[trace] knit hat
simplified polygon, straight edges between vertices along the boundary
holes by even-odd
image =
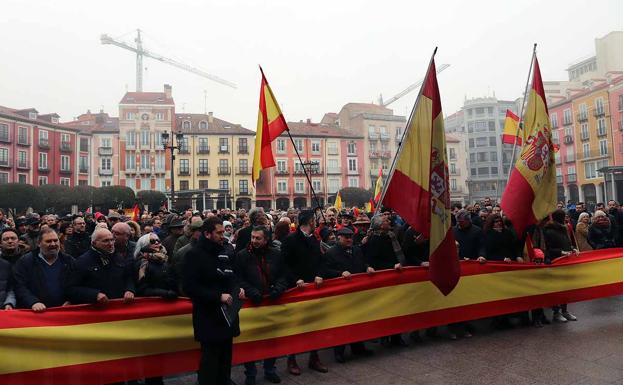
[[[225,227],[229,226],[233,227],[232,223],[229,221],[223,221],[223,227]]]

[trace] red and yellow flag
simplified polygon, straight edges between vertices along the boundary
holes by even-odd
[[[140,218],[140,210],[138,204],[134,204],[136,205],[133,207],[131,219],[133,221],[138,222]]]
[[[334,206],[339,212],[342,208],[342,200],[340,192],[338,190],[336,197],[334,205]]]
[[[446,146],[443,117],[434,61],[434,56],[431,61],[421,93],[409,119],[409,125],[391,176],[382,202],[383,206],[392,208],[416,230],[429,239],[430,245],[430,279],[444,295],[449,294],[457,284],[460,276],[459,264],[455,242],[451,228],[451,217]]]
[[[260,177],[260,170],[275,166],[274,158],[271,146],[271,143],[286,130],[288,130],[287,124],[271,89],[264,75],[263,71],[260,67],[262,77],[259,104],[258,120],[255,141],[252,177],[253,183]]]
[[[552,142],[552,135],[543,85],[538,62],[535,54],[534,59],[534,69],[532,85],[524,118],[526,141],[511,173],[510,178],[501,199],[501,207],[513,224],[518,235],[522,235],[527,226],[538,222],[556,209],[557,197],[556,175],[554,154],[555,148]]]
[[[378,177],[375,184],[374,201],[375,202],[379,202],[380,200],[383,187],[383,179],[382,166],[379,167],[379,172]]]
[[[502,141],[505,144],[515,144],[521,147],[523,140],[523,135],[522,130],[519,126],[519,117],[512,112],[511,110],[507,109],[506,114],[505,122],[503,130]]]

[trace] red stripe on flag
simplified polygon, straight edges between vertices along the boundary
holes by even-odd
[[[507,109],[506,113],[506,117],[511,119],[517,122],[519,122],[519,117],[512,112],[511,110]]]
[[[430,192],[425,190],[406,175],[399,170],[397,168],[394,172],[382,202],[383,206],[388,207],[393,209],[400,208],[400,214],[403,219],[412,226],[418,224],[418,230],[422,233],[424,237],[429,238],[430,234],[430,214],[428,217],[428,223],[423,223],[422,213],[430,212]],[[414,204],[405,204],[405,197],[409,197],[409,202],[414,202]]]
[[[532,88],[536,93],[536,94],[540,96],[545,106],[546,113],[548,113],[548,109],[541,75],[540,68],[537,58],[535,54],[534,61],[534,72],[533,79]]]
[[[431,122],[435,120],[442,110],[440,95],[439,90],[437,85],[436,72],[436,68],[434,60],[432,60],[428,70],[427,77],[422,90],[422,94],[432,100],[432,120]]]
[[[535,198],[534,191],[531,186],[517,169],[513,168],[510,179],[506,187],[500,204],[502,209],[507,216],[512,219],[512,223],[518,236],[522,237],[527,227],[532,224],[537,223],[540,219],[535,218],[532,206]]]
[[[502,137],[502,142],[505,144],[515,144],[520,145],[522,144],[522,140],[521,138],[514,135],[503,134]]]
[[[446,233],[445,237],[441,243],[431,254],[429,260],[430,266],[429,271],[430,279],[439,289],[445,295],[447,295],[454,289],[458,282],[461,274],[461,269],[457,253],[455,239],[451,228]]]

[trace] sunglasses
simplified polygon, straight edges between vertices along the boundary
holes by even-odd
[[[160,244],[160,240],[156,239],[150,239],[150,244]]]

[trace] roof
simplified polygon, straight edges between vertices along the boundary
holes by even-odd
[[[392,115],[394,111],[390,109],[383,106],[371,103],[348,103],[341,108],[346,109],[351,112],[351,117],[358,114],[363,113],[369,113],[387,115]]]
[[[45,120],[46,118],[50,118],[52,116],[59,117],[56,113],[41,115],[44,119],[40,119],[38,114],[37,119],[30,119],[28,116],[28,112],[37,112],[37,110],[33,108],[19,110],[3,106],[0,106],[0,117],[2,117],[19,121],[26,123],[40,125],[52,128],[60,129],[70,131],[79,131],[77,128],[72,126],[61,123],[53,123],[49,120]]]
[[[362,139],[363,136],[349,130],[326,124],[306,122],[287,122],[291,135],[297,137],[316,137],[339,138],[345,138]]]
[[[168,105],[173,105],[174,101],[173,98],[167,98],[165,92],[126,92],[126,93],[120,102],[120,104],[145,104]]]
[[[446,134],[446,142],[455,143],[460,143],[460,140],[454,136]]]
[[[106,113],[102,111],[94,114],[89,111],[85,114],[81,114],[76,120],[64,123],[65,124],[77,128],[83,133],[87,134],[108,133],[119,133],[119,117],[111,117]]]
[[[591,93],[604,90],[608,88],[613,84],[616,84],[623,81],[623,75],[612,78],[608,83],[607,79],[598,79],[599,83],[590,88],[580,89],[568,89],[572,92],[569,97],[562,100],[558,101],[547,107],[551,108],[555,108],[570,102],[576,99],[584,97],[591,94]],[[613,73],[618,75],[620,73]]]
[[[176,115],[176,120],[175,125],[176,129],[184,133],[193,134],[234,135],[255,135],[255,132],[243,127],[239,124],[231,123],[207,114],[198,114],[180,113]],[[183,121],[190,121],[191,125],[190,129],[183,129]],[[200,128],[201,121],[207,123],[207,128]]]

